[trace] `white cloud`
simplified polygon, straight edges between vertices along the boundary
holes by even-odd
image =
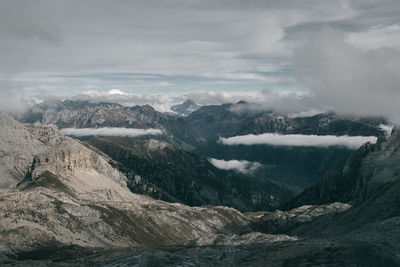
[[[308,110],[306,110],[294,113],[292,113],[288,114],[288,117],[291,118],[300,118],[311,117],[319,114],[324,113],[324,111],[312,109]]]
[[[231,107],[231,111],[240,113],[243,112],[260,112],[268,110],[274,110],[279,112],[290,113],[296,113],[303,110],[308,110],[309,101],[313,96],[309,91],[305,90],[281,90],[265,89],[257,93],[252,94],[248,94],[245,98],[243,95],[241,100],[244,100],[249,103],[242,103]]]
[[[276,90],[249,91],[243,92],[227,92],[205,91],[196,92],[184,94],[175,93],[161,94],[129,94],[117,89],[113,89],[105,93],[93,90],[87,91],[81,94],[70,97],[69,98],[73,100],[86,100],[92,102],[112,102],[127,106],[142,105],[148,104],[152,106],[157,110],[163,112],[171,112],[171,106],[184,102],[187,98],[200,105],[218,105],[228,103],[236,103],[243,100],[249,103],[232,106],[231,111],[238,112],[245,112],[262,111],[272,109],[279,111],[296,111],[305,109],[305,105],[304,100],[311,97],[309,92],[302,90],[284,90],[280,91]]]
[[[366,31],[351,33],[346,36],[346,40],[353,45],[360,48],[364,50],[378,49],[384,47],[389,47],[400,48],[400,24],[394,24],[392,25],[379,25],[372,27]]]
[[[160,81],[153,84],[153,85],[157,87],[166,87],[173,86],[173,84],[169,82],[165,81]]]
[[[244,160],[227,160],[229,161],[210,158],[210,163],[211,163],[216,167],[220,169],[227,170],[233,170],[246,174],[250,174],[262,166],[259,162],[252,162]]]
[[[122,95],[120,96],[128,95],[128,94],[118,89],[113,89],[109,90],[106,94],[111,95]]]
[[[66,98],[73,100],[83,100],[96,103],[101,102],[106,102],[117,103],[126,106],[146,105],[146,104],[150,105],[157,110],[161,112],[172,112],[171,108],[173,105],[181,103],[187,99],[186,95],[172,94],[132,94],[126,93],[120,90],[114,89],[105,93],[94,90],[87,91],[81,94],[75,95]]]
[[[331,146],[344,146],[353,149],[357,149],[363,144],[367,142],[376,143],[378,137],[372,136],[342,136],[324,135],[326,136],[311,135],[293,134],[285,135],[273,133],[264,133],[266,134],[254,135],[252,134],[227,138],[220,138],[219,142],[226,145],[251,145],[266,144],[271,145],[294,146],[328,147]]]
[[[65,128],[60,131],[65,135],[80,136],[90,136],[94,135],[99,136],[122,136],[135,137],[145,135],[158,135],[162,134],[162,131],[158,129],[151,129],[153,128],[147,129],[126,128],[108,127],[102,128]]]
[[[210,77],[234,82],[239,80],[245,82],[277,80],[273,77],[266,77],[260,73],[272,71],[280,71],[288,65],[291,45],[286,37],[290,34],[286,28],[309,23],[326,23],[356,17],[360,13],[346,0],[328,2],[314,0],[286,1],[252,1],[248,2],[240,0],[204,1],[187,1],[183,0],[169,1],[95,1],[91,0],[74,2],[65,0],[55,1],[20,1],[0,1],[0,59],[0,71],[32,76],[31,84],[23,86],[44,85],[50,77],[56,80],[50,84],[54,91],[82,88],[91,84],[64,82],[71,73],[81,77],[94,78],[93,74],[139,72],[144,74],[178,75],[184,79],[177,81],[166,81],[157,85],[166,90],[183,81],[187,81],[185,77]],[[132,86],[133,81],[120,81],[125,87]]]
[[[295,51],[295,64],[297,73],[301,80],[313,93],[312,103],[315,109],[334,110],[338,112],[359,115],[385,116],[397,123],[400,122],[400,106],[397,102],[400,98],[400,50],[393,48],[382,48],[366,51],[356,47],[345,41],[345,34],[326,27],[323,31],[310,35],[307,42],[302,47]]]
[[[381,124],[378,126],[380,127],[382,131],[386,132],[386,134],[390,136],[394,127],[395,126]]]

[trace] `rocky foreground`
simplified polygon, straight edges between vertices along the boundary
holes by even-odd
[[[373,195],[363,202],[353,207],[347,204],[337,203],[319,206],[305,206],[287,211],[243,213],[231,208],[206,206],[194,207],[160,201],[141,195],[134,194],[127,188],[127,178],[109,164],[110,159],[96,150],[73,139],[64,136],[53,127],[18,123],[3,112],[0,116],[0,265],[53,266],[85,266],[89,265],[120,266],[208,266],[213,265],[232,266],[395,266],[400,264],[400,246],[399,187],[395,177],[379,191],[379,195]],[[373,207],[376,212],[372,213],[369,207]]]

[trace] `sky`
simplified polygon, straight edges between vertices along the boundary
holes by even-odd
[[[168,110],[168,106],[162,106],[167,102],[181,101],[183,95],[205,103],[221,103],[243,99],[251,100],[265,106],[275,106],[298,111],[332,109],[348,113],[386,115],[400,121],[400,111],[396,100],[400,98],[400,1],[396,0],[251,0],[148,0],[144,1],[112,0],[1,0],[0,5],[0,103],[1,109],[18,109],[26,105],[19,101],[19,97],[40,99],[52,97],[80,96],[86,98],[122,97],[132,104],[156,102],[160,110]]]

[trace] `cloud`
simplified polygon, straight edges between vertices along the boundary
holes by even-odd
[[[250,91],[242,92],[230,92],[202,91],[189,93],[141,94],[130,94],[118,89],[113,89],[105,93],[94,90],[86,91],[77,95],[66,97],[73,100],[84,100],[92,102],[108,102],[117,103],[126,106],[143,105],[148,104],[152,106],[157,110],[163,112],[172,112],[171,107],[184,101],[189,99],[199,105],[217,105],[229,103],[236,103],[240,101],[248,102],[231,106],[231,112],[259,112],[273,109],[273,110],[285,112],[297,112],[300,110],[309,111],[304,103],[306,99],[311,97],[308,91],[300,90],[284,90],[280,91],[274,90]]]
[[[389,125],[380,124],[379,126],[382,131],[386,132],[386,134],[390,136],[394,127],[395,126]]]
[[[325,28],[324,30],[310,35],[306,43],[295,51],[294,60],[297,72],[301,82],[310,89],[313,95],[312,104],[316,109],[328,110],[334,110],[339,112],[360,115],[367,115],[386,116],[398,123],[400,122],[400,106],[397,102],[400,98],[400,51],[395,48],[385,47],[367,51],[352,45],[346,41],[345,34],[330,28]]]
[[[242,103],[232,106],[230,110],[238,113],[259,112],[271,110],[287,113],[297,113],[301,111],[305,112],[309,110],[308,102],[313,96],[309,91],[303,90],[279,90],[265,89],[261,91],[243,98],[240,100],[249,101],[246,103]]]
[[[313,135],[306,135],[296,134],[284,135],[273,133],[265,133],[267,134],[254,135],[252,134],[227,138],[220,138],[219,142],[226,145],[256,145],[265,144],[270,145],[293,146],[327,147],[332,146],[343,146],[347,147],[351,149],[357,149],[363,144],[367,142],[376,143],[378,137],[372,136],[337,136],[327,135],[323,136]]]
[[[111,1],[97,0],[75,1],[61,0],[57,1],[41,0],[34,1],[24,0],[2,0],[0,6],[0,70],[9,69],[16,61],[21,61],[19,73],[14,80],[32,91],[38,86],[48,85],[55,93],[66,88],[77,90],[92,84],[65,77],[72,74],[93,78],[93,72],[103,76],[111,72],[121,74],[129,72],[144,73],[142,81],[123,80],[118,85],[115,80],[111,88],[134,88],[138,83],[142,94],[150,87],[160,87],[159,90],[171,90],[178,86],[187,90],[193,90],[192,78],[214,80],[216,89],[234,83],[242,90],[256,85],[259,90],[271,83],[282,82],[282,74],[291,77],[291,49],[296,45],[298,36],[315,28],[315,25],[350,25],[342,28],[346,31],[358,31],[357,26],[365,28],[370,26],[372,20],[387,26],[397,20],[399,8],[395,1],[368,1],[368,5],[359,1],[345,0],[334,1],[300,0],[295,2],[287,0],[277,1],[244,1],[240,0],[202,1],[188,1],[184,0],[168,1],[157,0],[141,1]],[[148,81],[145,88],[140,86],[147,75],[180,76],[176,81],[162,80],[154,82]],[[28,76],[32,78],[28,84],[23,79]],[[200,90],[215,89],[203,86]],[[55,78],[52,82],[48,83],[49,78]]]
[[[250,93],[245,94],[225,92],[206,91],[204,92],[195,92],[187,94],[187,98],[200,105],[215,105],[229,103],[233,103],[237,102],[241,100],[247,100],[251,98],[252,98],[252,94]]]
[[[306,110],[295,113],[288,114],[288,117],[291,118],[298,118],[311,117],[319,114],[324,113],[324,111],[312,109],[308,110]]]
[[[346,41],[355,46],[361,48],[366,51],[369,50],[379,49],[383,47],[394,47],[400,48],[400,25],[397,23],[390,25],[377,25],[372,27],[365,31],[353,33],[348,34],[346,37]]]
[[[252,162],[244,160],[227,160],[229,161],[210,158],[210,163],[214,165],[216,167],[220,169],[227,170],[234,170],[238,172],[246,174],[250,174],[262,166],[261,163],[257,162]]]
[[[398,16],[400,9],[400,2],[395,0],[346,0],[330,1],[308,0],[254,0],[189,1],[181,0],[117,1],[91,0],[82,1],[18,0],[2,0],[0,4],[0,79],[14,84],[5,89],[0,87],[0,98],[8,98],[10,90],[20,92],[14,97],[51,94],[65,96],[66,92],[76,94],[88,89],[103,92],[115,88],[128,94],[140,94],[139,98],[120,96],[119,102],[129,104],[153,103],[159,110],[168,111],[170,104],[154,99],[148,95],[159,93],[182,93],[210,90],[218,93],[187,96],[200,104],[216,104],[239,101],[243,99],[238,92],[260,91],[264,88],[271,88],[276,91],[287,88],[308,89],[317,97],[314,102],[294,96],[264,97],[265,104],[260,103],[259,107],[287,110],[292,113],[312,109],[323,110],[333,108],[345,112],[373,113],[376,109],[362,107],[380,106],[379,114],[400,114],[393,106],[394,99],[398,99],[398,94],[386,92],[398,87],[398,50],[400,45],[400,30]],[[339,103],[339,97],[331,97],[325,91],[342,90],[344,103]],[[372,99],[375,93],[378,101],[363,101],[363,95],[370,95]],[[327,25],[340,32],[341,36],[323,28]],[[359,89],[368,86],[377,90],[373,93]],[[295,77],[299,77],[305,85],[300,87]],[[222,91],[233,93],[226,97]],[[353,109],[347,102],[354,101]],[[295,50],[305,40],[305,45]],[[250,93],[247,100],[255,98]],[[387,99],[381,100],[386,93]]]
[[[77,136],[122,136],[135,137],[145,135],[158,135],[162,134],[162,131],[158,129],[144,129],[126,128],[106,127],[104,128],[67,128],[61,129],[61,132],[66,135]]]
[[[80,100],[87,101],[95,103],[104,102],[117,103],[126,106],[146,105],[146,104],[150,105],[157,110],[161,112],[172,112],[171,107],[174,105],[184,102],[187,98],[185,95],[175,94],[130,94],[118,89],[113,89],[105,93],[94,90],[86,91],[80,94],[66,97],[67,99],[76,100]]]
[[[128,94],[118,89],[112,89],[105,94],[107,95],[116,95],[123,96],[127,96]]]

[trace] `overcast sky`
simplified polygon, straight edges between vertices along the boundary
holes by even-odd
[[[0,5],[0,81],[1,95],[26,96],[65,95],[86,92],[104,93],[112,89],[117,89],[129,94],[181,93],[210,92],[225,92],[238,95],[249,92],[311,91],[322,106],[342,109],[347,112],[354,112],[353,103],[339,104],[342,95],[357,87],[353,93],[347,94],[349,98],[373,91],[366,100],[369,107],[381,89],[390,97],[382,99],[378,104],[392,107],[378,112],[384,114],[397,112],[392,99],[399,96],[400,58],[400,0],[296,0],[252,0],[148,0],[144,1],[112,0],[1,0]],[[361,102],[356,105],[357,111],[365,112]],[[367,79],[368,86],[363,86]]]

